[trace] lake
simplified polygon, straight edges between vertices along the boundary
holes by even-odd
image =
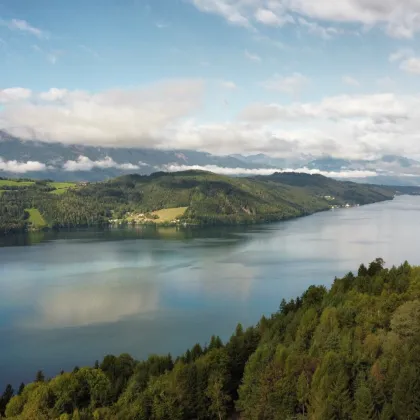
[[[43,369],[47,375],[57,374],[61,369],[70,370],[75,366],[91,365],[105,355],[127,352],[140,359],[151,353],[179,354],[197,342],[205,344],[213,333],[227,339],[239,321],[245,326],[256,323],[262,315],[276,311],[282,298],[288,299],[299,295],[311,284],[330,285],[335,277],[357,269],[361,262],[367,263],[377,257],[383,257],[387,266],[408,260],[412,264],[420,264],[420,197],[401,196],[392,201],[356,208],[331,211],[285,222],[259,226],[182,230],[174,228],[158,229],[147,227],[17,235],[0,239],[0,385],[33,380],[36,370]]]

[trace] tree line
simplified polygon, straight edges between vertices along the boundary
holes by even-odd
[[[177,173],[156,173],[149,176],[129,175],[106,181],[71,188],[57,195],[49,181],[37,181],[32,184],[19,186],[15,184],[3,187],[0,193],[0,234],[37,228],[28,217],[26,209],[33,208],[39,211],[49,227],[54,229],[93,226],[108,224],[110,219],[123,219],[130,212],[147,214],[160,209],[170,208],[187,207],[182,221],[190,224],[217,225],[228,225],[279,221],[310,214],[330,208],[330,203],[325,199],[325,195],[334,195],[334,204],[363,204],[392,199],[394,192],[390,189],[373,186],[341,182],[319,176],[315,177],[305,174],[279,174],[273,177],[233,178],[202,171],[188,171]]]

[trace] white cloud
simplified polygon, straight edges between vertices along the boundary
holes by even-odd
[[[261,57],[255,54],[251,53],[247,50],[244,53],[245,57],[251,61],[257,62],[261,62],[262,61]]]
[[[217,14],[222,16],[231,24],[244,27],[252,27],[248,18],[244,16],[239,5],[240,1],[234,1],[234,2],[222,0],[190,0],[198,9],[204,12]]]
[[[359,87],[360,86],[360,82],[356,79],[350,76],[343,76],[342,79],[343,83],[347,85],[355,87]]]
[[[25,32],[35,36],[39,38],[46,38],[47,36],[45,32],[40,29],[33,26],[28,23],[27,21],[18,19],[12,19],[11,21],[7,23],[7,26],[12,30],[17,30]]]
[[[46,165],[42,163],[35,161],[20,162],[16,160],[7,161],[0,157],[0,171],[2,171],[21,174],[33,171],[45,171],[48,169]]]
[[[16,87],[14,88],[9,88],[1,90],[0,91],[0,104],[5,104],[13,102],[25,100],[30,98],[32,94],[32,91],[28,89],[20,87]]]
[[[237,89],[237,85],[234,82],[230,81],[221,81],[221,86],[226,89],[231,90],[233,90]]]
[[[158,29],[165,29],[169,27],[170,25],[168,23],[161,21],[157,22],[155,24]]]
[[[69,92],[65,89],[51,88],[46,92],[42,92],[39,96],[42,100],[49,101],[55,101],[63,99],[67,96]]]
[[[221,16],[230,23],[246,27],[252,27],[252,22],[257,19],[259,9],[270,11],[280,19],[285,16],[292,14],[308,19],[330,22],[352,24],[357,24],[363,27],[372,27],[377,26],[383,28],[388,35],[399,38],[410,38],[420,30],[420,2],[416,0],[348,0],[333,1],[329,0],[244,0],[190,0],[197,8],[203,12],[215,14]],[[270,18],[265,24],[272,24]]]
[[[332,37],[343,33],[343,31],[334,27],[328,26],[323,26],[313,21],[309,21],[301,17],[297,20],[302,27],[306,28],[309,34],[317,35],[326,40],[331,39]]]
[[[286,23],[293,23],[294,19],[289,15],[277,15],[271,10],[264,8],[259,8],[255,13],[255,18],[258,22],[266,25],[275,26],[282,26]]]
[[[173,164],[162,165],[161,170],[169,172],[176,172],[190,170],[198,170],[207,171],[219,174],[226,175],[270,175],[277,171],[276,169],[258,168],[254,169],[244,168],[237,167],[237,168],[224,167],[220,167],[216,165],[180,165],[176,163],[171,163]]]
[[[344,95],[328,97],[319,102],[311,103],[294,103],[290,105],[283,105],[271,104],[267,105],[261,104],[254,104],[244,109],[241,115],[245,120],[258,121],[264,121],[277,120],[281,121],[314,118],[334,119],[341,118],[371,118],[404,119],[410,114],[410,104],[415,103],[419,103],[420,98],[416,97],[412,97],[400,98],[393,94],[374,94],[372,95]]]
[[[12,134],[25,139],[37,139],[48,142],[77,143],[81,144],[117,146],[160,147],[165,140],[162,134],[162,129],[167,129],[200,108],[204,92],[204,83],[199,80],[173,80],[139,89],[124,90],[118,89],[97,93],[82,91],[70,91],[63,89],[51,89],[36,96],[43,100],[20,102],[0,109],[0,127]],[[6,90],[6,94],[2,94],[3,102],[11,100],[10,90]],[[12,91],[15,97],[17,91]]]
[[[263,127],[278,139],[283,139],[284,143],[275,145],[275,141],[269,142],[267,133],[265,140],[253,134],[260,145],[260,149],[271,150],[270,153],[280,150],[298,154],[299,149],[318,156],[322,151],[337,156],[358,158],[382,154],[419,155],[420,151],[420,95],[398,95],[386,93],[370,95],[343,95],[326,98],[318,102],[308,103],[294,103],[289,105],[271,104],[254,104],[244,109],[240,116],[245,124],[258,127]]]
[[[253,37],[254,40],[267,45],[271,47],[273,47],[280,50],[285,50],[289,48],[289,46],[288,46],[282,42],[277,40],[275,40],[267,36],[256,33]]]
[[[395,53],[390,54],[389,59],[390,62],[395,62],[403,60],[401,59],[406,59],[414,55],[414,51],[412,49],[408,48],[401,48],[394,52]]]
[[[405,60],[401,62],[400,68],[404,71],[410,73],[416,74],[420,74],[420,57],[413,57]]]
[[[300,92],[309,82],[308,78],[299,73],[296,72],[289,76],[275,75],[270,79],[260,84],[266,89],[281,92],[291,94],[296,94]]]
[[[420,74],[420,57],[416,57],[414,51],[409,48],[402,48],[392,53],[389,57],[389,62],[400,62],[400,69],[408,73]]]
[[[111,157],[106,157],[102,160],[94,161],[85,156],[80,156],[76,161],[68,160],[63,165],[63,169],[68,172],[83,171],[89,171],[95,168],[105,169],[114,168],[124,170],[137,170],[141,166],[128,163],[122,163],[124,164],[116,163]],[[140,165],[144,167],[144,164]]]
[[[303,153],[318,156],[324,152],[334,156],[362,158],[378,154],[420,155],[420,95],[400,95],[388,93],[364,95],[338,95],[311,102],[255,103],[244,108],[237,117],[227,121],[194,119],[199,114],[204,92],[204,84],[200,80],[167,82],[143,89],[105,91],[101,93],[55,89],[39,93],[33,93],[30,99],[4,103],[0,109],[0,127],[9,133],[27,140],[35,139],[47,142],[82,145],[166,149],[184,149],[202,151],[223,155],[233,153],[265,153],[271,156],[294,157]],[[95,167],[115,167],[131,169],[136,168],[108,160],[93,162],[85,158],[65,163],[67,170],[89,170]],[[288,91],[292,91],[290,85],[286,84]],[[136,161],[133,166],[141,166]]]
[[[181,165],[173,163],[173,164],[164,165],[161,169],[170,172],[176,172],[190,170],[198,170],[207,171],[223,175],[228,175],[232,176],[239,175],[270,175],[276,172],[280,173],[291,172],[313,174],[318,174],[335,178],[364,178],[377,175],[377,173],[373,171],[366,171],[352,170],[336,172],[321,171],[317,169],[309,169],[306,167],[296,169],[284,168],[277,169],[261,168],[250,169],[248,168],[237,168],[221,167],[214,165]]]

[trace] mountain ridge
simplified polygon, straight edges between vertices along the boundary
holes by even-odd
[[[232,175],[255,175],[283,170],[304,171],[311,173],[320,173],[339,179],[346,179],[356,182],[378,183],[392,185],[420,185],[420,162],[407,157],[394,155],[384,155],[375,159],[350,159],[327,156],[317,157],[303,154],[295,157],[274,157],[259,153],[247,156],[236,154],[221,156],[205,152],[190,150],[163,150],[159,149],[88,146],[77,144],[66,145],[58,142],[47,143],[35,140],[22,140],[0,129],[0,176],[15,177],[24,174],[28,177],[39,179],[49,178],[58,181],[102,181],[135,171],[141,174],[148,174],[164,170],[172,171],[199,168]]]

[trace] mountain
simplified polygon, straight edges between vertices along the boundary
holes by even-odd
[[[288,158],[274,157],[261,153],[257,154],[244,156],[239,154],[230,155],[243,162],[250,164],[258,165],[259,167],[263,167],[268,166],[277,169],[289,169],[300,168],[306,165],[313,157],[309,155],[302,154],[293,158],[289,157]]]
[[[137,148],[102,147],[86,146],[78,144],[66,145],[55,142],[47,143],[34,140],[25,141],[0,130],[0,176],[13,177],[23,174],[27,177],[37,179],[52,179],[56,181],[99,181],[112,178],[133,172],[146,175],[159,171],[173,171],[197,169],[232,175],[268,174],[279,170],[313,173],[319,173],[341,179],[346,179],[360,183],[364,182],[389,185],[420,185],[420,162],[403,156],[385,155],[376,159],[346,159],[329,156],[316,157],[302,153],[294,157],[274,157],[262,153],[250,155],[235,154],[226,156],[220,156],[193,150],[165,150]]]
[[[406,157],[393,155],[385,155],[377,159],[365,160],[352,160],[329,157],[321,158],[313,160],[307,163],[306,167],[324,172],[333,172],[336,178],[341,179],[340,174],[347,179],[359,183],[370,183],[400,186],[407,185],[420,186],[420,162]],[[351,176],[353,171],[354,177]]]
[[[326,157],[310,161],[306,166],[310,169],[317,169],[321,171],[335,172],[339,172],[344,169],[350,168],[354,164],[350,160],[334,158],[330,157]]]
[[[99,181],[135,171],[141,174],[149,174],[164,169],[169,165],[178,168],[196,166],[204,167],[241,168],[249,169],[268,168],[269,165],[261,165],[240,160],[232,156],[218,156],[203,152],[188,150],[164,150],[137,148],[98,147],[78,145],[66,145],[59,143],[48,143],[36,141],[25,141],[12,136],[0,130],[0,157],[3,161],[32,162],[37,162],[46,166],[47,170],[25,170],[25,176],[29,178],[47,178],[59,181]],[[3,176],[9,177],[16,176],[16,172],[5,170]],[[63,169],[67,162],[67,170]]]
[[[338,181],[317,175],[286,173],[263,177],[234,178],[203,171],[186,171],[174,173],[159,172],[148,176],[135,174],[127,175],[103,182],[84,185],[56,183],[45,181],[28,181],[20,182],[0,179],[0,228],[2,232],[17,231],[44,226],[56,228],[85,226],[107,224],[112,220],[123,222],[134,220],[153,223],[159,215],[154,212],[164,209],[171,210],[174,219],[180,219],[184,222],[195,224],[236,224],[278,221],[306,215],[338,206],[360,205],[392,199],[396,192],[389,188]]]

